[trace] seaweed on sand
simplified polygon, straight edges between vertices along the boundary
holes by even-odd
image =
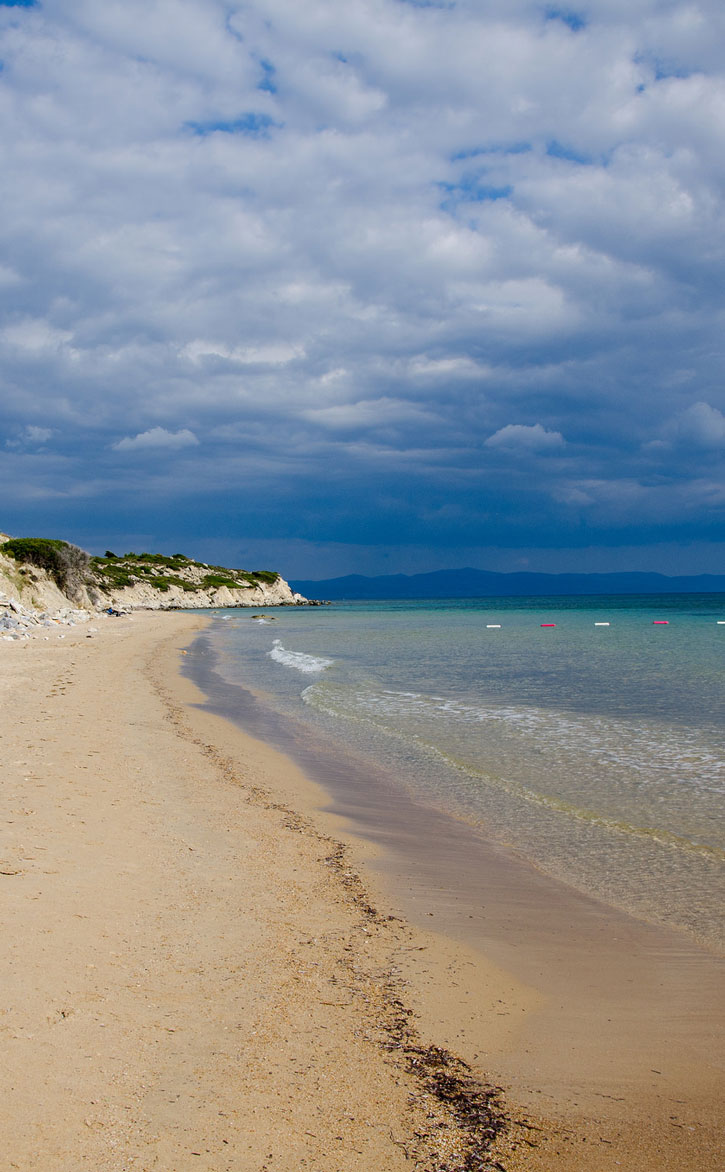
[[[381,1000],[378,1020],[381,1047],[401,1062],[406,1072],[414,1078],[418,1087],[417,1097],[444,1108],[444,1120],[437,1113],[429,1112],[432,1125],[429,1131],[415,1130],[411,1144],[404,1145],[406,1155],[421,1172],[505,1172],[504,1166],[491,1155],[493,1143],[510,1122],[503,1105],[501,1088],[485,1085],[478,1079],[464,1060],[446,1049],[435,1045],[423,1045],[413,1023],[413,1011],[401,1000],[399,982],[392,972],[378,978]],[[393,916],[384,916],[371,904],[360,876],[348,866],[345,845],[330,839],[334,848],[324,861],[336,871],[348,897],[368,919],[381,924],[398,919]]]
[[[360,875],[349,865],[346,845],[319,830],[311,820],[276,800],[263,787],[243,782],[234,761],[194,734],[159,678],[154,676],[155,689],[167,701],[167,718],[182,736],[197,745],[224,778],[238,786],[249,803],[278,813],[281,826],[319,843],[325,852],[319,860],[333,872],[343,899],[360,912],[360,920],[337,946],[338,976],[331,981],[343,983],[356,1004],[362,1009],[367,1025],[362,1037],[379,1046],[399,1071],[409,1079],[410,1129],[405,1138],[390,1137],[418,1172],[507,1172],[493,1150],[497,1140],[523,1121],[511,1119],[504,1106],[502,1089],[484,1084],[462,1058],[441,1047],[423,1043],[415,1027],[413,1010],[404,1004],[404,985],[394,965],[393,955],[407,926],[395,915],[384,915],[374,907]],[[384,968],[372,969],[365,962],[362,934],[387,933],[388,959]]]

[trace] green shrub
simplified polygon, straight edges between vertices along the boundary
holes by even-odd
[[[179,568],[183,566],[196,564],[183,555],[174,555],[170,556],[159,554],[145,553],[138,555],[133,555],[137,561],[170,568]]]
[[[104,581],[101,585],[106,585],[116,589],[121,589],[126,587],[135,585],[138,580],[125,573],[120,573]]]
[[[130,574],[128,564],[119,559],[110,563],[105,559],[96,557],[91,560],[91,569],[98,585],[107,589],[120,589],[134,584],[138,579]]]
[[[173,586],[190,593],[203,589],[216,589],[224,587],[231,589],[259,588],[260,583],[273,584],[280,578],[274,571],[257,571],[251,572],[197,562],[182,554],[164,555],[145,552],[140,554],[130,553],[120,557],[107,550],[105,557],[94,557],[91,562],[95,578],[99,586],[106,589],[118,589],[142,582],[166,593]],[[191,582],[179,576],[179,572],[188,569],[206,571],[199,583]]]
[[[186,592],[193,592],[199,588],[196,584],[173,575],[165,576],[158,575],[153,577],[150,584],[161,590],[166,591],[172,586],[179,588]]]
[[[206,574],[200,584],[200,588],[211,589],[226,587],[233,589],[237,589],[244,584],[227,576],[219,574]]]

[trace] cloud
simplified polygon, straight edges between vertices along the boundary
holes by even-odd
[[[55,328],[46,321],[38,319],[27,318],[7,325],[2,331],[2,340],[8,346],[30,354],[57,351],[71,340],[73,334],[67,330]]]
[[[231,348],[222,343],[197,339],[187,344],[182,352],[193,362],[198,364],[205,359],[223,359],[240,364],[259,365],[283,365],[303,356],[304,352],[301,348],[287,344],[283,341],[264,345],[245,347],[240,346]]]
[[[725,447],[725,416],[722,412],[705,402],[697,402],[681,414],[677,423],[677,431],[680,437],[698,446],[705,448],[720,448]]]
[[[413,403],[392,399],[382,398],[380,399],[334,405],[329,407],[308,409],[304,414],[305,418],[328,429],[337,430],[355,430],[385,427],[392,424],[410,423],[414,418],[421,419],[425,417],[423,410]]]
[[[449,377],[474,378],[480,379],[487,376],[488,370],[484,365],[478,364],[468,358],[462,357],[432,358],[422,355],[411,360],[410,365],[410,374],[437,379]]]
[[[54,433],[53,429],[34,425],[26,425],[18,430],[14,438],[8,438],[5,443],[5,447],[10,450],[20,450],[37,449],[44,446]]]
[[[150,449],[171,449],[175,450],[198,445],[199,441],[192,431],[186,429],[182,429],[176,432],[171,432],[161,427],[156,427],[144,432],[123,438],[112,445],[113,449],[119,451],[134,451]]]
[[[37,444],[43,444],[47,442],[53,434],[53,429],[34,425],[28,425],[25,429],[25,437],[30,443]]]
[[[485,446],[494,448],[511,449],[519,448],[531,451],[548,451],[560,449],[564,446],[565,442],[560,432],[546,429],[540,423],[533,425],[524,425],[510,424],[503,427],[486,439]]]
[[[709,541],[725,520],[720,494],[723,397],[720,365],[725,251],[722,132],[725,109],[725,54],[719,1],[587,0],[573,7],[528,0],[428,4],[383,0],[322,1],[226,0],[55,1],[51,4],[0,4],[0,141],[5,161],[0,251],[0,426],[32,446],[26,423],[52,431],[53,456],[19,462],[4,507],[23,512],[42,478],[44,499],[65,501],[64,525],[125,512],[127,531],[166,533],[172,525],[263,530],[269,541],[304,532],[340,551],[350,539],[435,549],[473,541],[530,543],[543,525],[564,546],[601,521],[586,501],[608,502],[601,541],[673,543],[681,537],[677,518],[687,516],[688,538]],[[661,510],[614,507],[628,495],[671,502]],[[133,487],[117,454],[134,452]],[[183,451],[184,461],[157,461],[163,449]]]

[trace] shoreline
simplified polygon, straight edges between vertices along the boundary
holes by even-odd
[[[348,755],[341,769],[335,748],[321,747],[293,722],[266,708],[263,698],[215,673],[215,655],[202,635],[184,666],[206,695],[205,708],[277,747],[323,787],[313,815],[354,848],[376,899],[425,935],[429,969],[436,974],[423,984],[414,968],[409,976],[416,1009],[428,1032],[462,1055],[480,1077],[505,1085],[511,1098],[526,1111],[546,1110],[551,1122],[596,1133],[598,1126],[633,1148],[632,1167],[646,1167],[646,1151],[659,1152],[653,1167],[669,1167],[665,1134],[681,1126],[710,1135],[705,1144],[717,1149],[725,1055],[725,1018],[723,1002],[723,959],[674,928],[645,921],[597,900],[530,866],[457,817],[418,803],[406,789],[388,787]]]
[[[447,1047],[432,1009],[444,981],[462,980],[472,961],[464,946],[392,917],[373,861],[382,856],[323,809],[328,799],[290,760],[205,709],[206,699],[180,671],[181,653],[207,621],[202,615],[139,615],[110,621],[90,641],[82,630],[59,642],[8,645],[1,662],[8,811],[0,880],[6,895],[4,980],[8,1094],[2,1108],[7,1166],[54,1172],[88,1164],[102,1172],[127,1168],[244,1170],[314,1168],[320,1172],[475,1167],[465,1155],[507,1122],[482,1166],[516,1170],[719,1167],[712,1120],[680,1120],[658,1138],[644,1118],[636,1135],[630,1121],[534,1116],[512,1098],[493,1095]],[[476,981],[469,982],[484,1024],[501,1032],[501,1019]],[[510,997],[527,995],[508,974],[489,964],[489,981],[509,981]]]

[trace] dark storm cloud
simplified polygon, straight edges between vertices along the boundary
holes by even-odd
[[[0,122],[5,157],[0,262],[0,346],[6,528],[32,524],[42,501],[74,536],[143,532],[153,541],[193,539],[298,542],[291,573],[310,574],[299,540],[315,559],[334,550],[341,569],[376,565],[371,549],[414,548],[418,559],[494,547],[652,546],[718,538],[725,515],[722,364],[725,27],[719,3],[606,0],[563,6],[520,0],[426,4],[379,0],[293,2],[288,0],[45,1],[42,5],[0,5]]]

